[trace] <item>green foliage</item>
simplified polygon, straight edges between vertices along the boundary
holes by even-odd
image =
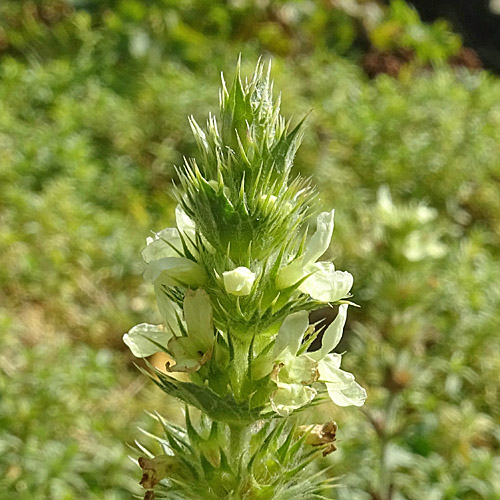
[[[171,101],[168,88],[158,88],[160,81],[169,80],[173,86],[182,86],[191,98],[189,89],[194,83],[192,76],[174,65],[137,86],[134,97],[122,97],[99,80],[71,67],[67,61],[54,61],[47,66],[30,69],[11,59],[3,61],[0,93],[3,105],[0,121],[0,135],[3,145],[0,161],[0,205],[2,210],[0,248],[4,265],[0,273],[2,303],[6,306],[20,308],[31,302],[42,304],[48,323],[57,325],[74,324],[73,335],[90,336],[97,342],[119,343],[119,334],[130,325],[130,304],[138,312],[147,306],[143,299],[147,292],[139,289],[141,266],[131,257],[138,252],[155,219],[168,217],[172,198],[165,193],[174,163],[182,159],[176,150],[185,145],[176,129],[181,120],[175,113],[182,113],[182,99]]]
[[[325,8],[313,1],[297,2],[267,0],[258,3],[248,0],[233,2],[218,0],[209,2],[166,0],[152,0],[145,2],[134,0],[77,1],[71,0],[5,0],[0,7],[0,51],[30,58],[49,58],[75,54],[91,42],[102,59],[128,66],[158,65],[163,58],[171,58],[201,69],[218,53],[227,53],[223,44],[236,43],[242,47],[246,44],[257,47],[259,52],[271,52],[281,56],[285,56],[321,48],[338,50],[343,53],[350,50],[358,35],[356,21],[339,8]]]
[[[498,139],[498,102],[500,87],[497,80],[484,73],[472,74],[445,69],[428,74],[419,75],[409,82],[399,82],[383,75],[373,83],[366,82],[355,69],[342,63],[333,63],[324,67],[325,77],[316,80],[314,96],[318,98],[316,124],[319,139],[325,128],[330,132],[326,138],[310,147],[322,147],[317,170],[320,178],[337,180],[329,183],[328,194],[342,206],[372,202],[379,185],[386,184],[397,199],[425,201],[438,210],[443,220],[463,235],[483,227],[487,232],[484,244],[496,246],[500,235],[498,228],[499,198],[492,195],[498,183],[499,168],[497,160],[500,150]],[[304,149],[298,153],[304,163],[315,161]],[[309,85],[307,81],[297,92],[302,94]],[[338,227],[339,232],[346,230],[343,225]]]
[[[8,316],[2,316],[0,329],[0,426],[2,430],[0,437],[0,490],[12,500],[25,500],[36,498],[41,500],[104,499],[111,500],[128,499],[133,485],[131,478],[135,470],[127,456],[129,451],[123,441],[124,431],[129,434],[125,439],[133,440],[133,426],[141,423],[141,413],[132,394],[138,389],[136,377],[123,372],[123,356],[104,349],[94,349],[83,344],[75,346],[65,338],[45,338],[41,343],[32,333],[13,328]]]
[[[418,12],[402,0],[392,0],[389,8],[382,19],[369,33],[369,37],[374,47],[382,51],[393,50],[401,48],[412,51],[419,64],[438,63],[444,63],[457,53],[461,46],[461,41],[459,36],[451,32],[448,23],[442,19],[430,25],[423,24],[420,20]]]
[[[379,205],[370,209],[361,209],[359,214],[365,231],[363,267],[372,271],[370,283],[359,292],[362,311],[353,327],[351,363],[364,365],[364,381],[370,384],[367,417],[353,423],[345,437],[359,442],[347,444],[346,456],[363,456],[365,468],[361,475],[367,481],[360,485],[360,473],[350,474],[349,488],[341,498],[364,498],[360,490],[386,496],[389,488],[410,499],[443,491],[452,498],[496,498],[499,486],[497,480],[499,463],[495,456],[498,445],[498,392],[496,386],[489,383],[492,365],[488,359],[497,359],[500,345],[495,333],[499,322],[500,297],[497,286],[500,267],[490,253],[478,244],[482,237],[477,234],[453,242],[452,235],[444,236],[439,244],[435,239],[446,226],[437,229],[438,218],[418,221],[418,209],[396,204],[391,218],[381,212]],[[414,217],[401,223],[397,216],[406,212]],[[366,435],[371,443],[371,453],[366,454]],[[415,241],[420,241],[419,254],[414,251]]]
[[[415,498],[425,497],[496,499],[500,490],[498,482],[499,413],[497,384],[492,383],[500,349],[497,331],[500,324],[498,198],[489,195],[498,183],[498,81],[484,74],[454,73],[448,70],[422,75],[404,84],[383,76],[371,83],[353,77],[352,68],[333,64],[329,70],[336,75],[335,83],[318,81],[317,95],[321,97],[317,121],[318,132],[330,131],[328,137],[315,145],[324,148],[316,172],[325,187],[323,193],[346,218],[336,228],[336,261],[353,271],[355,278],[355,301],[362,306],[356,313],[345,363],[352,369],[362,365],[364,373],[361,383],[369,385],[366,415],[339,421],[341,429],[346,428],[346,446],[337,457],[339,470],[346,471],[347,490],[339,490],[339,498]],[[348,470],[350,461],[361,464],[360,469]]]

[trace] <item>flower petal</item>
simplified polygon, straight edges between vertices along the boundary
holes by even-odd
[[[362,406],[366,399],[366,391],[360,385],[356,383],[354,377],[351,373],[344,371],[339,368],[340,364],[341,356],[337,354],[331,354],[326,356],[323,360],[319,361],[318,368],[320,376],[320,382],[324,382],[331,400],[339,406]]]
[[[200,369],[200,367],[210,359],[212,354],[212,346],[205,352],[199,351],[193,338],[188,337],[172,337],[167,345],[175,360],[175,363],[172,367],[168,362],[167,367],[168,371],[177,372],[194,372]]]
[[[322,256],[328,248],[330,244],[334,227],[334,209],[333,211],[320,213],[317,218],[317,227],[315,232],[308,242],[306,251],[304,255],[304,264],[307,265],[316,262],[318,258]]]
[[[330,398],[335,405],[340,406],[363,406],[367,397],[366,390],[353,380],[349,387],[347,387],[341,390],[337,389],[335,385],[327,383],[325,384]]]
[[[276,289],[281,290],[287,288],[293,285],[299,281],[304,275],[304,265],[303,256],[294,260],[289,264],[279,270],[277,274],[276,281]]]
[[[403,254],[410,262],[417,262],[429,258],[439,259],[445,255],[448,247],[439,241],[439,236],[434,232],[426,232],[419,230],[415,230],[408,234],[404,241]]]
[[[335,271],[332,262],[321,262],[307,266],[306,270],[313,273],[299,286],[299,290],[317,300],[324,302],[335,302],[345,297],[352,287],[353,283],[353,278],[351,274],[345,271]]]
[[[213,314],[210,299],[206,291],[202,289],[196,290],[188,290],[186,293],[183,306],[185,320],[187,328],[187,336],[177,337],[173,337],[168,344],[168,348],[175,360],[175,365],[167,367],[169,370],[175,372],[192,372],[196,371],[211,358],[215,337],[213,323]]]
[[[317,351],[308,354],[314,359],[319,360],[323,358],[335,348],[341,340],[347,316],[348,304],[341,304],[337,315],[333,322],[328,326],[323,335],[321,348]]]
[[[157,279],[161,278],[161,284],[168,286],[173,286],[181,284],[194,287],[202,286],[206,280],[206,275],[204,269],[198,264],[189,259],[181,257],[166,257],[149,263],[144,273],[144,279],[154,283]]]
[[[185,212],[179,204],[175,210],[176,223],[178,230],[193,240],[195,235],[195,223]]]
[[[279,360],[277,360],[271,377],[275,382],[291,384],[298,383],[305,385],[311,384],[317,380],[319,375],[318,370],[318,362],[305,354],[298,356],[294,356],[287,347],[281,354]]]
[[[169,328],[175,335],[180,335],[178,324],[182,317],[182,311],[178,305],[168,298],[162,286],[159,282],[161,280],[157,280],[154,285],[154,289],[157,301],[158,309],[163,319],[165,326]]]
[[[278,387],[271,397],[271,405],[274,411],[280,415],[286,417],[296,409],[300,408],[311,402],[317,394],[316,390],[310,387],[299,384],[278,384]]]
[[[273,355],[276,361],[281,354],[287,347],[294,356],[296,354],[302,342],[303,336],[307,329],[309,324],[309,316],[307,311],[300,311],[291,314],[286,317],[281,326],[275,340]]]
[[[147,246],[143,249],[142,254],[144,261],[148,264],[155,260],[158,260],[167,257],[178,257],[179,253],[174,249],[176,249],[182,252],[182,245],[178,230],[175,228],[167,228],[157,233],[156,233],[154,238],[147,238]]]
[[[142,323],[135,326],[127,333],[123,334],[123,342],[128,346],[135,357],[142,358],[147,357],[159,351],[159,347],[151,341],[151,340],[166,347],[168,342],[172,335],[164,329],[162,325],[155,325],[144,323]]]
[[[206,351],[212,346],[214,339],[213,314],[210,299],[206,291],[200,288],[194,291],[189,289],[186,293],[184,301],[184,315],[187,327],[188,336],[196,346],[197,351]]]

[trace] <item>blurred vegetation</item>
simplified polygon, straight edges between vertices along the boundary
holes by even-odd
[[[401,0],[386,8],[372,1],[272,1],[76,0],[4,0],[0,5],[0,425],[0,489],[16,500],[128,499],[138,473],[127,457],[125,445],[137,436],[136,425],[148,426],[142,408],[171,410],[170,402],[158,403],[159,394],[144,383],[121,346],[121,334],[138,321],[155,320],[151,290],[142,284],[140,250],[150,232],[171,225],[174,202],[169,194],[174,165],[195,152],[186,117],[192,111],[200,121],[216,108],[220,69],[229,77],[239,52],[250,69],[260,54],[273,57],[276,88],[282,89],[285,115],[299,117],[311,110],[308,132],[295,164],[317,180],[325,205],[337,208],[333,253],[337,267],[355,274],[355,300],[362,308],[351,311],[345,342],[345,362],[370,393],[364,411],[323,408],[318,418],[335,418],[340,425],[339,450],[330,456],[343,485],[332,494],[340,500],[500,499],[500,87],[499,80],[480,70],[444,22],[427,25]]]

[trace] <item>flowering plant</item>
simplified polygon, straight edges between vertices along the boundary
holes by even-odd
[[[351,374],[340,369],[341,354],[331,353],[342,337],[353,279],[348,272],[336,270],[332,262],[318,260],[329,247],[334,225],[334,210],[317,215],[315,232],[309,237],[307,229],[317,197],[309,182],[299,176],[291,177],[292,162],[303,135],[304,120],[292,129],[279,113],[280,101],[273,103],[269,72],[260,61],[251,80],[242,83],[239,66],[230,91],[224,82],[220,93],[220,122],[211,114],[204,130],[191,116],[190,123],[201,153],[198,160],[190,159],[177,171],[180,182],[177,191],[176,227],[162,230],[149,239],[142,255],[147,266],[143,277],[153,285],[163,321],[161,325],[137,324],[123,338],[135,356],[144,358],[161,351],[169,357],[164,371],[154,369],[149,375],[162,390],[186,403],[185,428],[174,426],[158,415],[166,434],[158,439],[164,453],[139,458],[147,500],[156,494],[169,499],[287,499],[294,495],[304,498],[321,498],[326,484],[319,475],[304,476],[305,467],[319,454],[332,451],[336,424],[299,426],[296,413],[329,397],[337,406],[362,405],[367,395]],[[339,305],[337,317],[328,327],[320,330],[309,324],[309,312],[327,305]],[[312,344],[321,335],[321,348],[312,351]],[[201,415],[198,423],[193,422],[193,407]]]

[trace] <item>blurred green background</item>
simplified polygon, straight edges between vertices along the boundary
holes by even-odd
[[[137,372],[120,338],[135,323],[157,319],[152,290],[142,283],[140,251],[151,231],[172,225],[174,165],[197,152],[186,121],[189,113],[203,123],[209,110],[216,111],[221,69],[231,80],[238,54],[242,53],[244,73],[249,75],[259,55],[273,59],[275,87],[282,91],[284,115],[297,119],[312,109],[305,141],[296,158],[297,170],[316,179],[324,206],[336,208],[336,226],[331,254],[338,268],[355,274],[354,299],[362,308],[351,309],[343,345],[346,366],[368,390],[369,400],[363,409],[324,407],[311,420],[335,419],[339,423],[338,450],[328,458],[340,485],[331,495],[339,500],[500,500],[500,81],[480,68],[480,61],[443,20],[424,25],[416,12],[401,0],[382,5],[370,0],[276,1],[224,0],[1,0],[0,17],[0,498],[12,500],[130,499],[140,475],[125,446],[153,426],[143,409],[174,415],[179,410]]]

